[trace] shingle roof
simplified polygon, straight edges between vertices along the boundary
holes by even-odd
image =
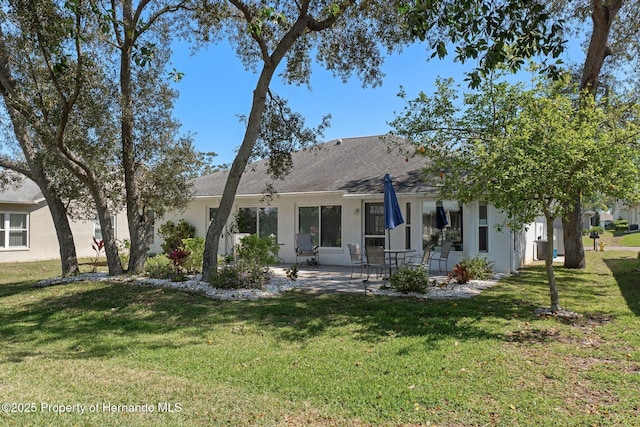
[[[407,157],[396,144],[391,144],[379,136],[347,138],[327,142],[310,149],[298,151],[292,154],[293,170],[284,179],[273,182],[267,173],[267,161],[261,161],[249,166],[242,176],[237,195],[262,194],[270,183],[279,194],[341,191],[347,194],[383,194],[383,178],[385,173],[390,173],[396,193],[424,193],[433,192],[433,188],[425,184],[421,176],[421,169],[425,163],[424,157]],[[222,171],[198,178],[194,183],[195,197],[210,197],[221,196],[229,171]],[[395,142],[410,149],[404,141],[394,137]]]
[[[33,204],[38,202],[43,199],[42,193],[36,183],[26,177],[23,180],[16,184],[8,184],[5,189],[0,188],[0,203],[23,204]]]

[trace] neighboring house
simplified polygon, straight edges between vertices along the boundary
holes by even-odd
[[[0,191],[0,262],[31,261],[36,260],[59,259],[60,255],[58,242],[52,217],[45,200],[37,185],[26,177],[20,185]],[[94,256],[96,252],[92,249],[93,237],[101,238],[100,227],[98,221],[71,221],[70,225],[74,238],[78,257]],[[125,214],[112,217],[116,230],[116,239],[128,238],[128,226]]]
[[[614,207],[613,216],[612,220],[627,220],[630,225],[636,224],[640,224],[640,202],[638,202],[631,204],[622,201],[618,201]]]
[[[295,263],[295,237],[297,233],[311,233],[319,246],[320,264],[351,265],[347,243],[379,245],[396,249],[412,249],[419,256],[428,241],[446,239],[455,243],[449,259],[449,270],[462,257],[483,256],[494,262],[497,272],[510,272],[532,261],[535,251],[536,230],[532,227],[527,231],[496,227],[504,222],[504,215],[482,200],[460,206],[456,201],[439,201],[434,188],[427,186],[420,175],[425,158],[408,156],[376,136],[332,140],[314,148],[293,153],[293,170],[282,180],[273,181],[267,174],[267,163],[263,161],[250,165],[242,177],[235,200],[231,217],[219,244],[219,254],[232,253],[235,233],[257,233],[261,236],[272,236],[281,246],[279,257],[287,263]],[[171,213],[156,223],[156,229],[167,220],[177,221],[183,219],[195,226],[198,236],[205,236],[211,219],[220,202],[228,171],[221,171],[195,180],[195,198],[183,213]],[[383,178],[385,173],[390,174],[406,222],[387,233],[384,227]],[[436,206],[440,203],[444,206],[449,224],[441,231],[436,228]],[[278,193],[269,203],[265,198],[265,191],[271,185]],[[157,234],[151,251],[161,252],[162,239]]]

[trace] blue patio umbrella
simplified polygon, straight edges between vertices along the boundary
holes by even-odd
[[[445,228],[445,227],[448,223],[445,210],[444,210],[443,206],[437,206],[436,211],[436,227],[441,230]]]
[[[401,211],[393,185],[389,174],[385,174],[384,179],[384,209],[385,229],[389,230],[394,228],[399,225],[404,223]],[[389,248],[391,247],[390,240],[390,232],[388,232],[389,236]]]
[[[442,232],[445,227],[448,223],[446,213],[442,205],[438,205],[436,209],[436,227]],[[444,239],[444,234],[443,236],[443,241]]]

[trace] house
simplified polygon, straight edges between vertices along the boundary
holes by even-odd
[[[378,136],[333,140],[309,149],[293,153],[293,170],[282,180],[273,181],[267,174],[267,162],[261,161],[249,166],[240,181],[231,216],[219,244],[219,254],[231,253],[238,233],[256,233],[262,236],[272,236],[281,246],[279,258],[288,264],[296,261],[295,240],[296,233],[311,233],[319,246],[319,260],[320,264],[351,265],[347,244],[380,245],[395,249],[411,249],[419,256],[427,242],[452,241],[454,245],[448,263],[449,269],[462,257],[483,256],[494,262],[497,272],[510,272],[532,261],[535,253],[535,230],[513,230],[503,227],[499,230],[497,226],[504,223],[504,214],[482,200],[462,205],[454,200],[438,200],[435,188],[426,185],[420,173],[426,159],[420,156],[412,157],[413,149],[398,138],[393,146]],[[228,171],[220,171],[195,180],[195,195],[193,201],[184,212],[170,214],[156,224],[156,232],[162,222],[185,220],[196,227],[198,236],[205,236],[211,219],[220,202]],[[391,175],[405,223],[389,231],[384,228],[383,178],[387,172]],[[448,224],[442,231],[436,227],[436,209],[438,205],[445,209]],[[156,234],[152,251],[161,252],[162,238]],[[270,185],[278,193],[270,200],[264,196]]]
[[[0,262],[9,262],[60,259],[59,247],[54,222],[46,202],[38,186],[28,178],[24,178],[19,184],[0,191]],[[78,257],[85,257],[94,256],[96,252],[92,249],[93,237],[101,238],[100,227],[98,221],[88,220],[71,220],[70,224]],[[121,214],[111,218],[116,230],[116,238],[123,239],[128,237],[128,223],[125,215]]]

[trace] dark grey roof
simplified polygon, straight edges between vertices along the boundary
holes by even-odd
[[[421,169],[425,163],[424,157],[409,157],[395,144],[390,144],[387,140],[388,136],[369,136],[329,141],[311,149],[298,151],[292,154],[293,170],[284,179],[273,182],[267,173],[267,162],[261,161],[250,165],[242,176],[237,195],[262,194],[271,182],[279,194],[340,191],[346,194],[383,194],[383,178],[385,173],[390,173],[396,193],[423,193],[432,192],[433,188],[426,185],[421,177]],[[221,196],[229,171],[222,171],[198,178],[195,182],[195,197]],[[394,137],[394,141],[412,152],[411,148],[402,140]]]
[[[0,185],[0,203],[23,204],[33,204],[38,202],[44,198],[39,188],[35,182],[25,177],[16,183],[8,183],[4,189]]]

